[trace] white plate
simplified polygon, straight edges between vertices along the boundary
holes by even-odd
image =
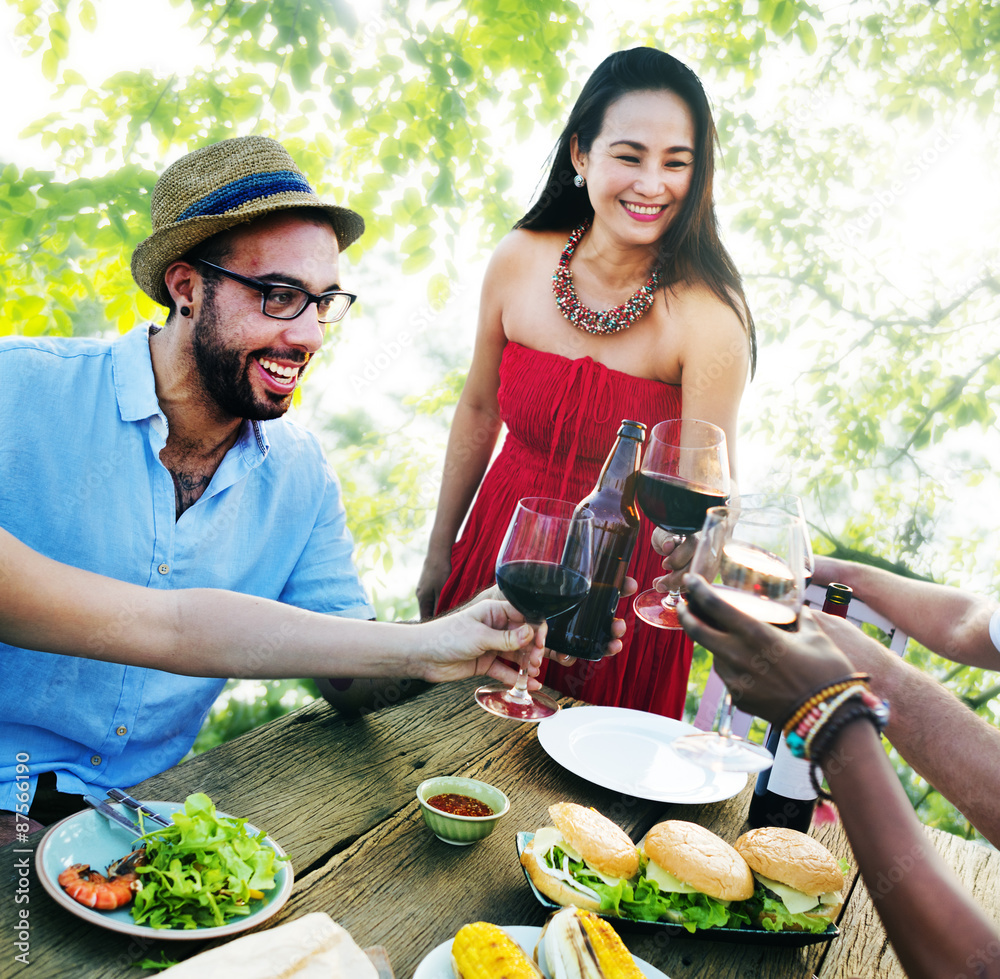
[[[431,951],[419,964],[412,979],[453,979],[454,975],[451,962],[451,954],[452,940],[450,939]],[[500,926],[525,951],[529,958],[533,958],[533,953],[542,929],[534,926]],[[665,974],[640,958],[634,957],[635,964],[647,979],[670,979]],[[547,970],[547,964],[542,954],[540,964],[546,979],[551,979],[551,975]]]
[[[643,799],[669,803],[701,804],[721,801],[739,794],[747,784],[747,774],[709,771],[682,759],[669,745],[677,737],[697,731],[693,726],[671,718],[636,710],[614,707],[587,706],[565,709],[539,723],[538,738],[543,748],[557,763],[577,775],[605,788]]]
[[[112,911],[93,910],[70,898],[58,883],[58,874],[75,863],[85,863],[102,872],[107,865],[130,851],[132,837],[130,831],[111,823],[92,808],[77,813],[53,825],[40,842],[35,859],[36,869],[44,889],[57,903],[82,919],[109,930],[156,940],[183,939],[204,941],[209,939],[234,935],[262,923],[274,915],[287,901],[293,887],[293,873],[290,861],[281,861],[275,876],[275,887],[260,901],[254,901],[252,913],[221,926],[195,929],[155,929],[146,925],[137,925],[131,917],[131,905]],[[166,817],[183,808],[183,803],[139,800]],[[268,836],[264,840],[280,856],[286,856],[280,846]],[[131,811],[118,804],[113,805],[133,819]],[[260,832],[248,824],[248,831]],[[218,811],[219,817],[228,815]]]

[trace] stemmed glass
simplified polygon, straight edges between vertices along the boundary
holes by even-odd
[[[778,492],[756,492],[740,495],[738,499],[730,501],[744,509],[769,508],[777,508],[798,517],[801,522],[803,554],[803,565],[804,587],[808,588],[812,581],[815,567],[815,560],[810,541],[808,527],[801,498],[795,494]]]
[[[708,509],[726,502],[729,492],[729,468],[725,432],[716,425],[697,419],[675,419],[658,423],[653,428],[641,463],[637,486],[638,503],[647,517],[661,529],[673,535],[675,545],[700,529]],[[676,610],[681,595],[678,588],[664,595],[652,588],[639,594],[632,604],[637,616],[650,625],[667,629],[681,629]]]
[[[746,614],[785,629],[795,630],[803,601],[803,531],[800,518],[779,508],[750,509],[734,506],[711,508],[707,514],[690,570],[709,581],[719,597]],[[717,731],[686,735],[672,742],[673,749],[687,760],[711,770],[757,772],[770,767],[774,759],[765,747],[734,735],[731,730],[734,709],[731,694],[727,688],[723,705],[723,714]]]
[[[496,581],[503,595],[533,626],[539,626],[545,618],[572,609],[585,598],[590,588],[592,571],[593,512],[578,509],[574,503],[543,498],[524,498],[517,503],[497,558]],[[513,687],[492,683],[478,688],[475,697],[480,706],[497,715],[521,721],[538,721],[557,712],[560,706],[547,695],[528,693],[526,663],[529,653],[522,653],[517,681]]]

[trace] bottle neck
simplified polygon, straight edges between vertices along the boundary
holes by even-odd
[[[611,490],[621,493],[631,505],[635,491],[635,477],[638,472],[641,452],[641,442],[627,436],[619,436],[599,475],[594,493]]]
[[[826,596],[822,609],[824,613],[847,619],[848,609],[853,593],[851,587],[838,583],[831,583],[827,588]]]

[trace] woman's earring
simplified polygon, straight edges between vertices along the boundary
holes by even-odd
[[[185,318],[189,317],[191,314],[191,308],[186,305],[181,307],[179,311],[181,316]]]
[[[583,188],[586,182],[584,177],[581,174],[577,173],[573,179],[574,185],[578,188]]]

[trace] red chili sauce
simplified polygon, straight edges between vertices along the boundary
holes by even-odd
[[[489,806],[474,798],[464,795],[453,793],[435,795],[427,800],[427,804],[434,808],[447,813],[461,816],[476,817],[483,817],[493,815],[494,811]]]

